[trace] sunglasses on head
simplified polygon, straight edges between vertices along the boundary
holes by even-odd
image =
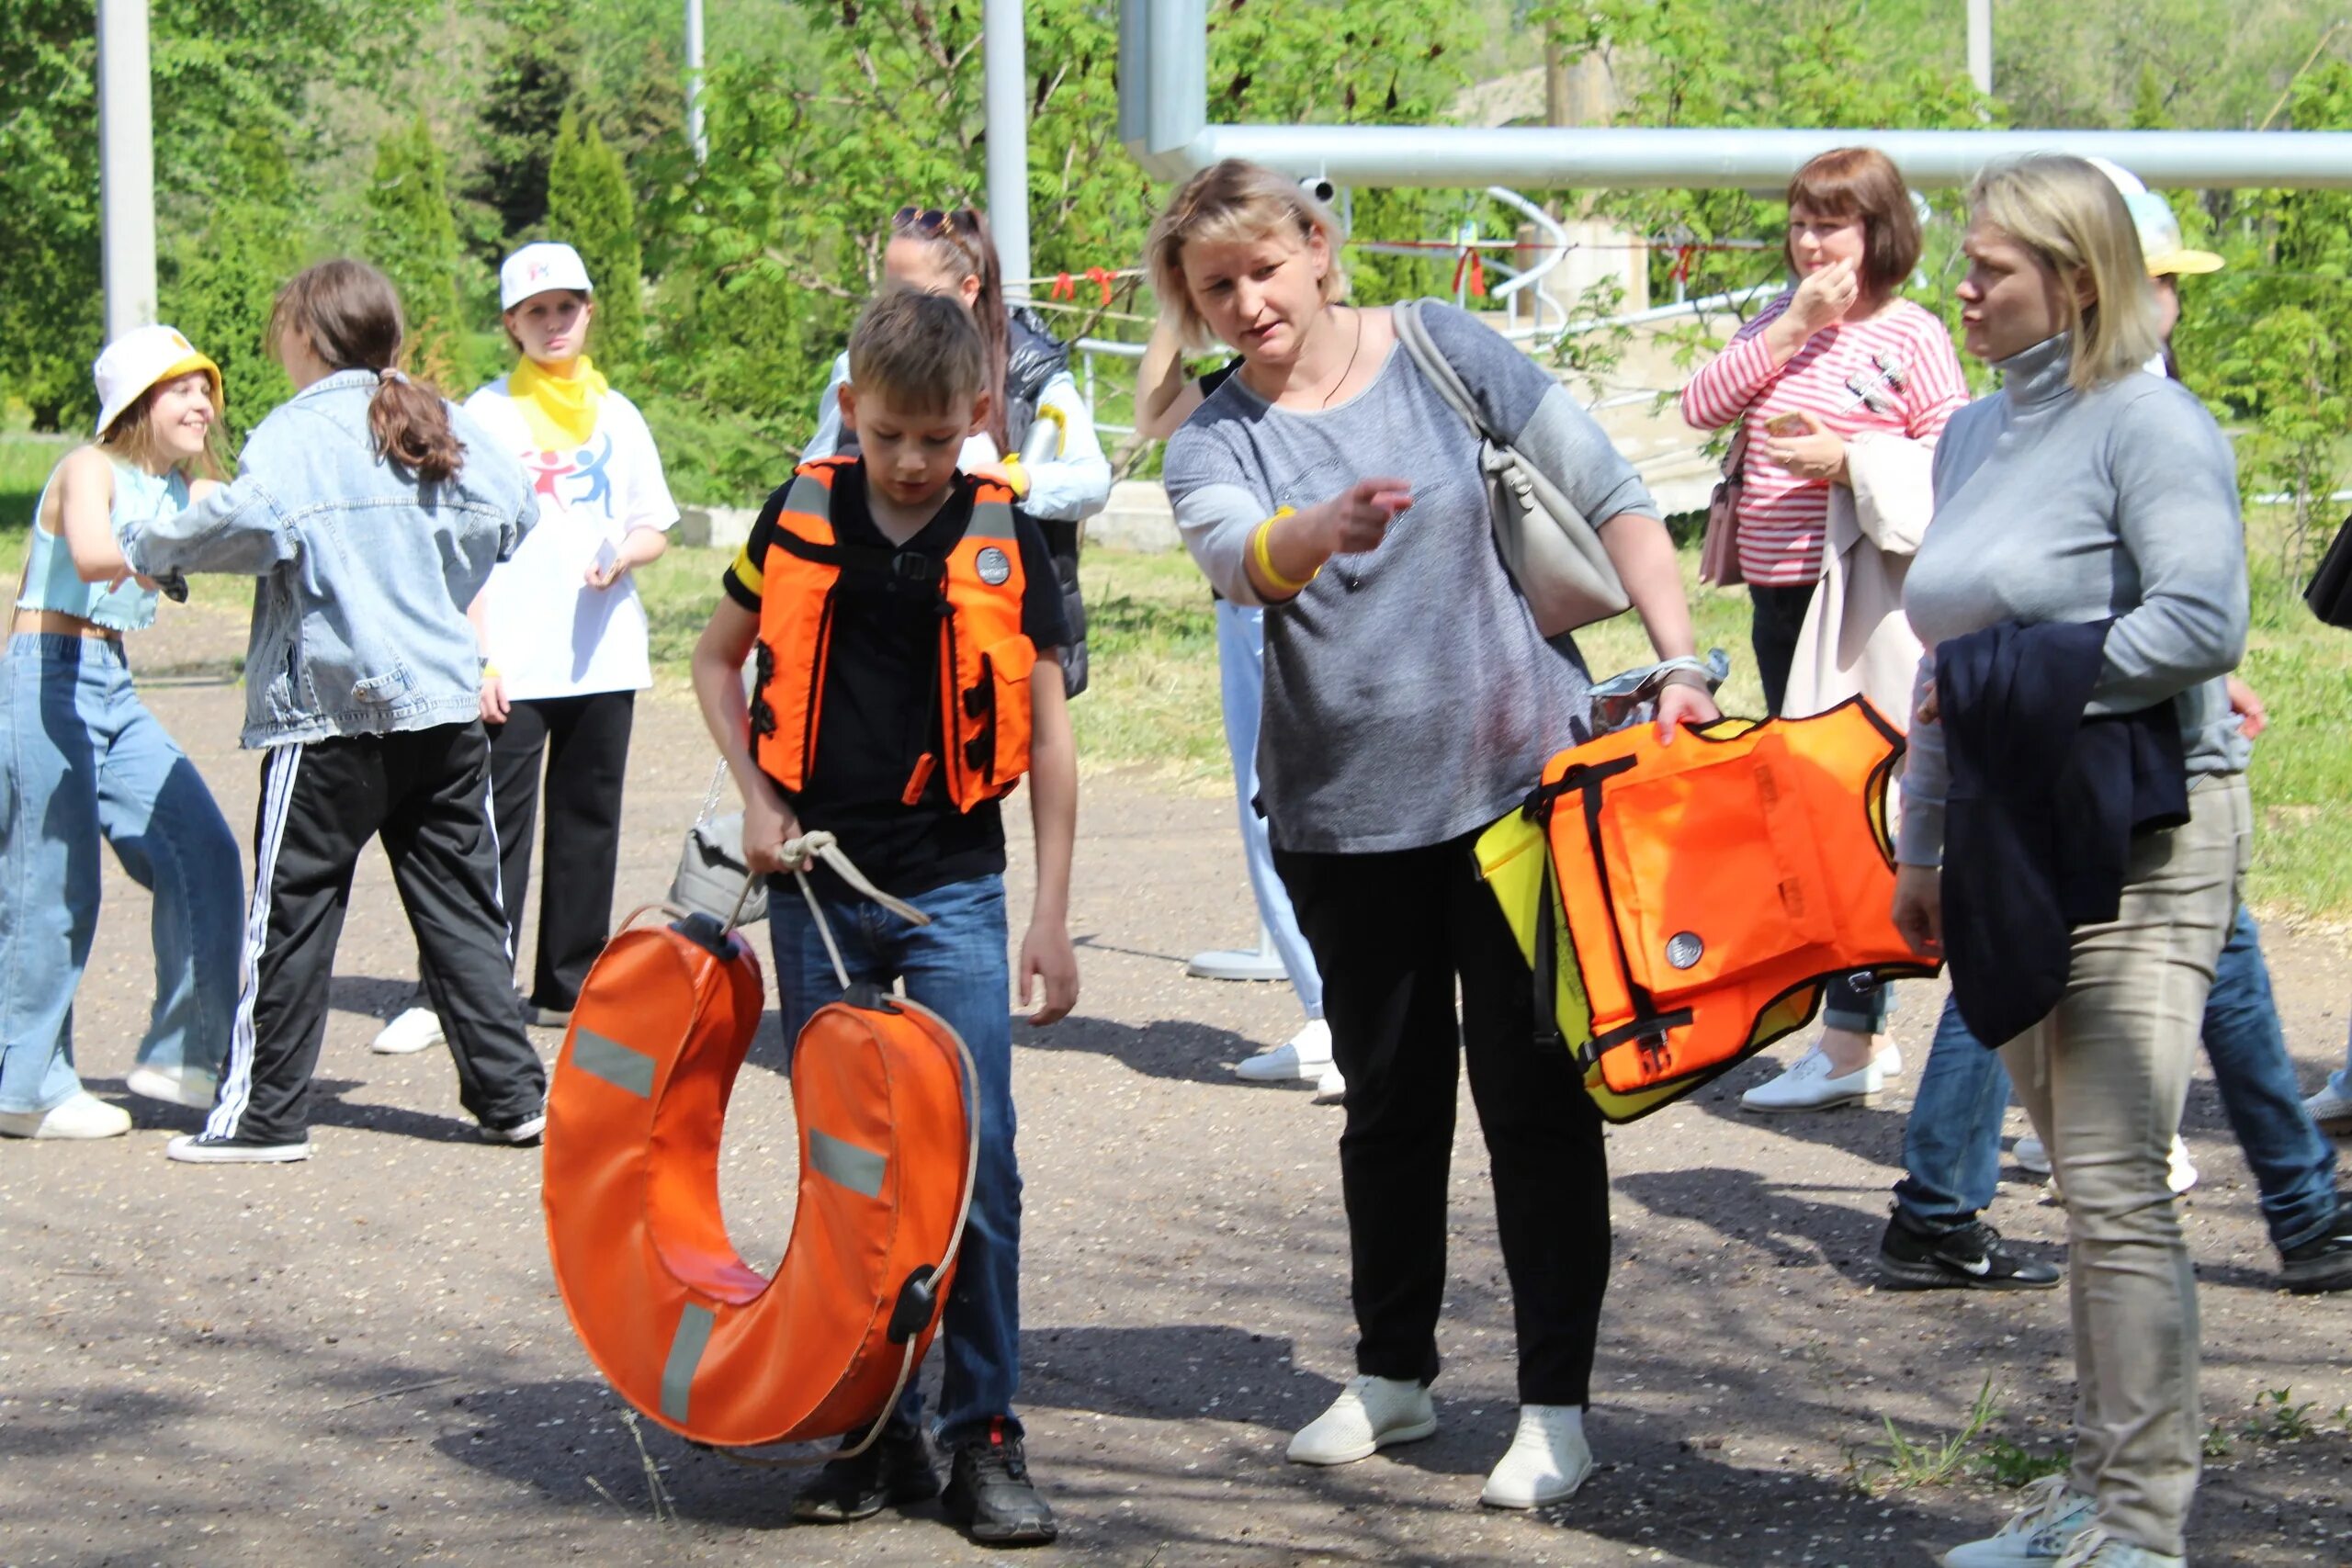
[[[907,206],[899,209],[893,217],[893,229],[898,231],[931,237],[950,230],[967,236],[978,234],[979,220],[978,213],[968,207],[951,209],[927,209]]]

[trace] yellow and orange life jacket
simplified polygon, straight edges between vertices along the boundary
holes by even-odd
[[[1544,829],[1548,877],[1523,942],[1535,970],[1539,1018],[1553,1017],[1597,1083],[1635,1115],[1663,1102],[1649,1091],[1702,1081],[1804,1023],[1814,1012],[1824,979],[1854,971],[1891,977],[1931,973],[1895,930],[1890,918],[1894,874],[1886,806],[1903,738],[1859,697],[1811,718],[1767,721],[1719,720],[1661,745],[1644,723],[1555,755],[1524,812]]]
[[[754,757],[763,772],[792,793],[806,789],[817,752],[832,619],[844,577],[861,574],[936,588],[941,607],[937,694],[944,756],[925,751],[910,773],[901,799],[916,805],[936,771],[943,770],[948,796],[960,812],[1009,793],[1030,764],[1031,676],[1037,652],[1021,626],[1025,576],[1014,528],[1012,491],[993,482],[979,483],[967,531],[944,558],[911,550],[842,545],[831,518],[832,481],[852,458],[831,458],[802,465],[791,482],[762,570],[760,623],[751,716]]]

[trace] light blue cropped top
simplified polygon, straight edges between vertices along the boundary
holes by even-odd
[[[40,525],[50,491],[47,484],[37,505],[22,592],[14,604],[17,609],[58,611],[77,616],[113,631],[133,631],[152,626],[156,615],[157,594],[127,579],[118,586],[81,581],[65,539]],[[110,520],[119,536],[126,526],[175,514],[189,504],[188,482],[177,469],[160,477],[116,459],[113,463],[115,496]]]

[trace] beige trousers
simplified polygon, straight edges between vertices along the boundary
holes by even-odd
[[[2097,1499],[2098,1522],[2117,1536],[2159,1553],[2185,1554],[2184,1528],[2199,1472],[2202,1423],[2198,1392],[2199,1324],[2192,1267],[2167,1178],[2167,1150],[2179,1125],[2209,989],[2234,909],[2251,839],[2251,809],[2243,775],[2195,780],[2189,822],[2134,844],[2117,920],[2075,930],[2066,994],[2049,1017],[2001,1049],[2018,1092],[2050,1154],[2068,1215],[2071,1314],[2078,1378],[2072,1486]]]

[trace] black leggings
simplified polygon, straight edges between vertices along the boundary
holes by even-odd
[[[1566,1050],[1535,1043],[1531,975],[1496,899],[1477,876],[1470,836],[1429,848],[1363,855],[1274,852],[1274,862],[1322,974],[1334,1055],[1347,1084],[1340,1160],[1351,1241],[1361,1373],[1428,1382],[1440,1370],[1434,1335],[1446,1280],[1447,1196],[1462,1053],[1490,1160],[1501,1248],[1512,1294],[1522,1404],[1586,1405],[1611,1250],[1608,1179],[1600,1119]]]

